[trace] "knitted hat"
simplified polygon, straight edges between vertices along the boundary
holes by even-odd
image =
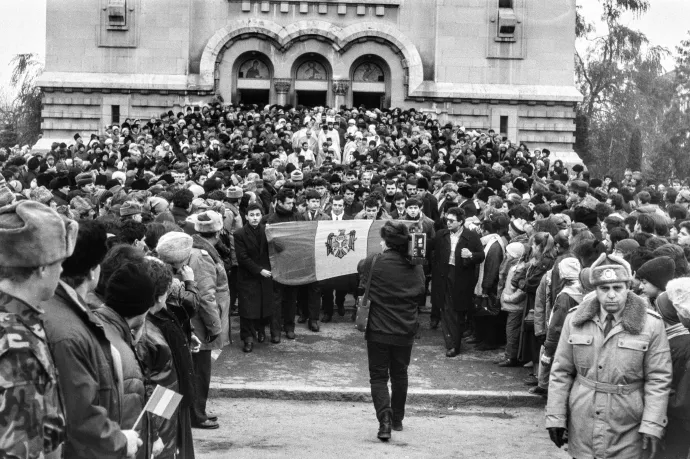
[[[525,227],[526,223],[525,219],[517,218],[510,223],[510,227],[516,232],[519,234],[524,234],[525,232]]]
[[[657,309],[659,313],[662,317],[666,325],[674,325],[680,323],[677,313],[671,301],[668,297],[668,292],[662,292],[657,298],[655,303]]]
[[[194,228],[196,232],[203,233],[208,233],[220,231],[222,229],[223,223],[222,218],[220,214],[212,210],[208,210],[194,216]]]
[[[160,259],[167,263],[173,264],[183,262],[189,258],[193,244],[193,240],[191,236],[185,233],[179,232],[169,232],[160,237],[156,250]]]
[[[674,307],[679,317],[687,319],[690,319],[690,277],[681,277],[669,281],[666,287],[666,292]]]
[[[639,244],[636,240],[632,239],[624,239],[617,242],[615,246],[615,250],[620,252],[624,255],[627,255],[633,252],[639,248]]]
[[[30,195],[30,199],[47,205],[53,198],[53,194],[46,188],[42,186],[32,189]]]
[[[144,314],[152,307],[155,302],[155,286],[153,281],[148,272],[146,262],[142,261],[137,263],[127,263],[117,269],[110,278],[106,286],[105,299],[105,304],[126,319]]]
[[[661,290],[665,290],[668,282],[674,277],[675,268],[675,264],[671,258],[666,256],[660,256],[646,262],[636,271],[636,277],[641,280],[645,280]]]
[[[75,179],[77,186],[81,187],[82,186],[94,183],[94,179],[92,175],[92,174],[84,172],[77,175]]]
[[[569,280],[578,280],[581,270],[581,266],[577,258],[571,257],[567,257],[560,262],[558,266],[558,270],[561,278]]]
[[[595,287],[604,284],[622,282],[627,282],[633,279],[628,262],[619,257],[612,255],[608,256],[603,252],[596,261],[592,264],[590,272],[590,282]]]
[[[140,214],[142,213],[142,206],[138,202],[132,201],[125,201],[120,208],[120,216],[124,217],[129,215]]]
[[[0,185],[0,207],[12,204],[16,201],[16,197],[14,193],[8,186],[4,185]]]
[[[80,196],[75,196],[70,202],[70,207],[76,211],[80,215],[87,213],[94,208],[89,201],[84,198]]]
[[[304,177],[302,172],[298,170],[294,170],[290,175],[290,177],[291,181],[295,182],[302,181]]]
[[[7,267],[36,267],[48,265],[63,260],[72,254],[76,241],[78,225],[75,221],[65,220],[56,212],[46,205],[30,200],[23,200],[11,205],[0,208],[0,265]]]
[[[514,242],[506,245],[506,252],[511,258],[516,259],[521,258],[524,254],[525,248],[524,244],[518,242]]]

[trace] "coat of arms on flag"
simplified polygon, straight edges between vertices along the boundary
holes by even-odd
[[[355,251],[356,231],[352,230],[346,234],[346,229],[339,229],[339,234],[331,233],[329,234],[326,242],[327,256],[333,255],[341,259],[351,251]]]

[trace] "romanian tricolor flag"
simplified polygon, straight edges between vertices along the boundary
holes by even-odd
[[[381,252],[380,239],[380,229],[386,221],[362,220],[343,220],[339,221],[313,221],[280,223],[266,226],[266,233],[269,244],[272,278],[285,285],[301,285],[332,278],[356,273],[358,262],[370,254]]]
[[[144,407],[144,411],[160,416],[166,419],[170,419],[177,408],[183,396],[160,385],[157,385],[154,390],[151,396]]]

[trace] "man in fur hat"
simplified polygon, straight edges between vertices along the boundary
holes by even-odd
[[[49,207],[34,201],[25,200],[0,208],[0,351],[0,433],[2,457],[32,458],[43,457],[57,457],[59,449],[65,438],[65,418],[59,393],[57,372],[44,330],[42,302],[52,298],[58,285],[63,261],[73,253],[77,234],[77,222],[64,219]]]
[[[596,289],[596,297],[586,299],[578,307],[571,309],[565,320],[551,370],[546,418],[546,426],[553,442],[560,448],[565,443],[564,434],[568,430],[569,455],[576,457],[627,458],[654,457],[659,449],[659,442],[668,423],[666,414],[672,376],[671,357],[663,320],[659,314],[647,308],[647,302],[630,291],[630,283],[633,278],[629,264],[616,256],[602,254],[590,268],[589,281]]]

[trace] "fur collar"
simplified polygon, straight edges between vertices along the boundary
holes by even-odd
[[[622,327],[629,333],[635,335],[640,334],[644,327],[647,316],[647,305],[644,299],[629,291],[626,302],[621,318]],[[585,300],[577,309],[572,322],[575,327],[581,327],[588,321],[593,319],[599,314],[600,305],[596,296],[589,300]]]

